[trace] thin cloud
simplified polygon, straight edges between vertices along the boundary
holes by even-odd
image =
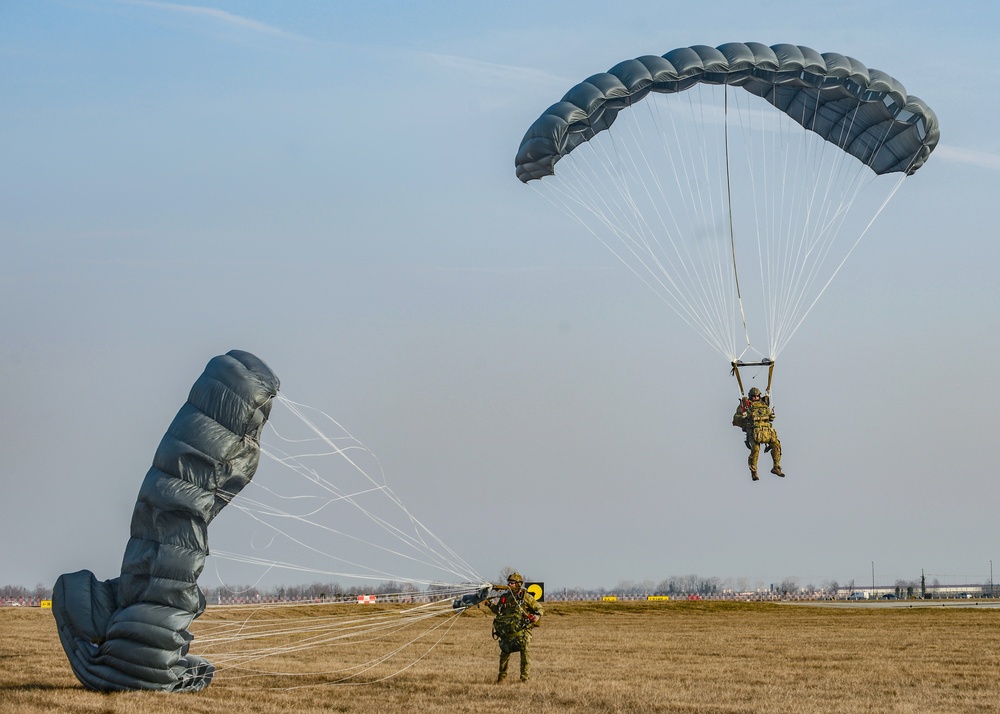
[[[977,166],[992,169],[1000,169],[1000,154],[945,145],[940,145],[933,151],[933,156],[947,161]]]
[[[427,57],[441,65],[482,76],[518,83],[528,83],[541,86],[554,85],[558,87],[567,87],[573,83],[563,77],[535,69],[517,66],[494,63],[459,56],[433,53],[424,53]]]
[[[191,5],[162,2],[158,0],[113,0],[121,4],[143,7],[169,12],[208,19],[226,26],[267,36],[296,42],[312,44],[314,41],[310,38],[283,30],[277,27],[218,9]]]

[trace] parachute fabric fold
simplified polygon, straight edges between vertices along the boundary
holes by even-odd
[[[525,183],[554,173],[554,165],[573,149],[612,125],[618,113],[652,92],[667,94],[681,92],[699,83],[736,86],[758,95],[804,127],[859,159],[877,174],[904,172],[909,175],[919,169],[936,146],[940,133],[937,117],[923,101],[907,94],[904,86],[890,75],[867,67],[855,59],[834,53],[819,53],[807,47],[786,44],[728,43],[715,48],[701,45],[676,49],[662,56],[645,56],[624,62],[573,87],[528,128],[515,158],[517,177]]]
[[[266,364],[248,352],[234,350],[210,361],[157,447],[152,465],[141,484],[119,578],[101,581],[87,570],[61,575],[54,586],[53,609],[61,642],[76,676],[87,688],[99,691],[145,690],[196,691],[207,687],[215,670],[208,661],[187,653],[193,636],[187,631],[192,621],[204,611],[206,599],[196,583],[208,554],[208,526],[218,513],[251,481],[260,459],[259,438],[280,382]]]

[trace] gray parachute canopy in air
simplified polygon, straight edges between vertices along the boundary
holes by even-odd
[[[192,637],[187,627],[205,610],[205,597],[196,583],[208,554],[208,524],[252,480],[260,457],[259,438],[280,383],[266,364],[248,352],[234,350],[210,361],[158,446],[152,464],[141,485],[131,522],[131,537],[125,549],[121,576],[101,582],[88,570],[61,575],[54,586],[53,605],[59,636],[76,677],[89,689],[100,691],[144,690],[195,691],[208,687],[215,670],[207,660],[187,653]]]
[[[896,172],[914,173],[924,163],[938,142],[940,131],[935,113],[921,100],[907,94],[903,85],[888,74],[867,67],[853,58],[834,53],[821,54],[810,48],[788,44],[730,43],[715,48],[701,45],[673,50],[662,56],[645,56],[622,62],[604,73],[594,75],[569,90],[561,101],[551,106],[528,128],[515,158],[517,177],[525,183],[554,173],[555,162],[612,125],[618,112],[642,100],[650,92],[669,94],[683,91],[701,83],[740,87],[770,103],[804,127],[859,159],[877,174]]]

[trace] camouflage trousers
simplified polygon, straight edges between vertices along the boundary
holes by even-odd
[[[773,430],[771,430],[769,441],[758,442],[752,439],[748,440],[750,448],[750,453],[748,459],[748,464],[751,472],[756,473],[761,443],[765,443],[769,446],[774,468],[780,470],[781,448],[781,444]]]
[[[520,678],[522,682],[528,680],[530,673],[530,634],[526,631],[507,638],[500,638],[498,642],[500,647],[499,669],[497,681],[502,681],[506,678],[511,654],[515,652],[520,652]]]

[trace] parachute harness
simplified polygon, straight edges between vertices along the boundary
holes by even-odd
[[[530,616],[524,606],[524,594],[520,598],[507,587],[512,601],[518,610],[513,617],[507,618],[500,626],[505,632],[498,631],[498,625],[496,620],[494,620],[492,635],[493,639],[498,640],[504,637],[505,635],[513,637],[526,630],[532,623]],[[506,595],[501,595],[497,604],[501,606],[506,602]]]

